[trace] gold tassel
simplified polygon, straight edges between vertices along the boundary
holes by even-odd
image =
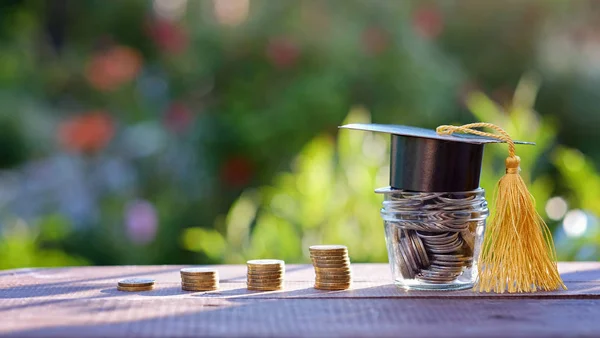
[[[506,289],[509,293],[520,292],[534,292],[538,290],[548,291],[562,288],[567,290],[557,270],[556,254],[550,230],[535,209],[535,202],[519,173],[520,158],[515,155],[515,146],[513,140],[502,128],[490,123],[474,123],[461,126],[440,126],[436,130],[439,135],[449,135],[456,132],[472,134],[502,140],[508,144],[509,155],[506,161],[506,173],[498,183],[495,194],[495,214],[487,225],[478,263],[478,280],[473,288],[480,292],[492,292],[503,293]],[[472,129],[484,127],[495,130],[498,134],[489,133]]]

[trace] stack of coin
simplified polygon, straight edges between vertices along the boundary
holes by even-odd
[[[285,262],[281,260],[269,259],[264,259],[260,260],[251,260],[247,262],[247,286],[248,290],[263,291],[270,291],[279,290],[283,288],[284,277],[285,273]]]
[[[343,290],[348,289],[351,285],[351,275],[350,261],[348,255],[347,247],[342,245],[316,245],[309,248],[315,271],[316,278],[314,287],[318,289],[327,290]]]
[[[148,291],[153,290],[155,281],[154,279],[142,278],[130,278],[128,279],[124,279],[119,281],[117,287],[118,291],[133,292]]]
[[[214,269],[208,268],[184,268],[180,270],[181,278],[181,282],[182,290],[187,291],[212,291],[217,290],[219,286],[219,282],[218,271]]]

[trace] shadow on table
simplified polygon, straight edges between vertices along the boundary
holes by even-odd
[[[500,331],[504,336],[559,335],[566,333],[575,335],[584,331],[587,336],[599,336],[600,324],[596,319],[600,314],[600,299],[593,299],[584,301],[572,299],[563,300],[547,299],[456,299],[452,301],[443,297],[423,299],[403,298],[353,298],[349,291],[322,291],[331,294],[347,294],[343,297],[319,298],[294,298],[317,290],[294,290],[284,299],[236,298],[229,299],[204,297],[173,299],[150,297],[133,301],[119,301],[112,299],[82,300],[70,300],[71,304],[61,305],[62,310],[71,308],[77,315],[71,326],[68,320],[59,319],[57,326],[21,330],[10,332],[0,337],[131,337],[167,336],[176,337],[217,336],[349,336],[392,337],[403,335],[414,337],[443,336],[499,336]],[[364,289],[376,294],[382,293],[388,284]],[[40,311],[52,309],[43,307],[27,313],[33,318]],[[558,325],[567,321],[570,325]]]
[[[32,286],[14,286],[0,290],[0,298],[11,299],[6,306],[0,306],[6,324],[25,314],[27,318],[45,318],[44,325],[53,325],[48,314],[57,309],[61,310],[60,314],[71,313],[73,326],[69,324],[69,317],[57,319],[57,326],[13,331],[0,336],[30,337],[47,336],[63,337],[196,336],[277,336],[285,331],[295,336],[395,336],[403,326],[451,325],[461,318],[459,312],[473,313],[472,323],[520,324],[525,323],[538,329],[545,328],[537,314],[546,311],[546,306],[554,307],[558,314],[554,321],[569,319],[570,328],[581,318],[587,318],[590,332],[600,333],[600,325],[590,318],[600,316],[600,299],[592,296],[584,302],[576,303],[575,294],[556,293],[561,299],[544,299],[532,297],[521,299],[521,295],[491,296],[473,296],[453,299],[429,296],[425,299],[388,296],[406,292],[391,284],[338,291],[325,291],[308,288],[276,292],[248,292],[245,287],[217,292],[200,293],[182,292],[179,286],[167,287],[143,293],[133,301],[115,296],[124,294],[104,284],[71,286],[67,284],[149,275],[147,272],[96,278],[84,278],[77,281],[39,284],[35,288],[44,289],[44,293],[34,293],[33,297],[67,294],[77,290],[100,289],[100,295],[84,298],[42,299],[35,302],[18,300],[31,297]],[[581,268],[561,274],[567,284],[600,280],[600,268],[585,265]],[[600,294],[600,285],[590,283],[585,288],[585,294]],[[179,271],[173,267],[159,269],[150,273]],[[461,311],[455,306],[459,303],[472,304]],[[573,306],[572,310],[562,310],[558,304]],[[188,295],[192,297],[164,298],[160,296]],[[420,336],[427,336],[428,331],[424,329]],[[397,312],[405,312],[406,316],[400,316]],[[11,315],[9,310],[20,310]],[[383,296],[367,297],[366,294]]]
[[[352,310],[343,315],[345,321],[352,320],[361,321],[368,317],[374,320],[377,316],[370,307],[355,306],[357,299],[351,299],[351,291],[320,291],[312,288],[278,293],[282,299],[273,299],[274,293],[260,292],[250,295],[251,298],[222,298],[226,296],[248,294],[245,288],[223,291],[218,298],[210,293],[198,293],[192,298],[164,298],[147,296],[130,301],[123,298],[110,298],[118,293],[113,289],[106,289],[101,291],[107,298],[66,299],[59,301],[43,301],[33,304],[29,304],[26,310],[29,316],[45,318],[56,303],[60,303],[60,314],[71,314],[75,320],[72,326],[68,324],[70,315],[56,321],[64,324],[56,326],[15,331],[0,336],[31,337],[86,337],[181,336],[185,337],[204,336],[279,336],[284,332],[292,332],[293,336],[342,334],[355,336],[357,332],[348,331],[345,325],[306,326],[310,323],[326,321],[333,315],[339,315],[346,311]],[[336,299],[318,298],[308,298],[315,293],[337,295]],[[164,295],[179,295],[182,291],[176,287],[165,289]],[[43,321],[47,326],[49,321]]]
[[[600,268],[596,262],[578,262],[575,269],[565,272],[561,273],[561,277],[565,283],[574,282],[587,282],[600,281]]]
[[[391,283],[387,285],[381,285],[374,287],[361,288],[342,290],[321,290],[311,287],[286,291],[253,291],[249,290],[245,287],[234,289],[195,294],[192,294],[193,297],[234,299],[236,298],[259,299],[299,298],[335,298],[356,297],[365,298],[365,294],[372,294],[372,298],[376,298],[382,295],[399,294],[407,292],[400,289]]]
[[[10,286],[0,289],[0,299],[13,298],[22,298],[41,297],[65,294],[101,288],[105,288],[109,284],[116,283],[117,280],[125,278],[144,277],[154,274],[165,273],[179,271],[179,268],[166,267],[148,271],[127,273],[125,274],[122,273],[92,278],[84,278],[80,279],[56,282],[52,282]],[[100,281],[106,281],[106,284],[86,285],[81,283],[90,283],[94,282],[98,283]]]

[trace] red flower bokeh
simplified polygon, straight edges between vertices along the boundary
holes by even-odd
[[[291,40],[287,38],[275,38],[270,40],[266,48],[266,53],[267,57],[273,65],[280,69],[287,69],[293,67],[297,62],[299,58],[300,54],[300,50],[298,46]]]
[[[425,38],[433,39],[439,36],[442,32],[444,27],[444,23],[442,14],[438,8],[434,5],[423,5],[416,10],[413,14],[412,19],[412,23],[413,27],[418,34]]]
[[[123,46],[115,46],[105,51],[95,54],[88,63],[86,67],[85,75],[90,84],[95,88],[102,91],[111,91],[116,89],[125,83],[132,80],[140,71],[142,63],[142,59],[139,53],[135,50],[131,48]]]
[[[148,28],[148,32],[150,36],[161,49],[167,53],[175,55],[180,54],[188,48],[189,42],[189,38],[187,33],[182,26],[172,21],[160,19],[155,19],[150,22]]]
[[[194,120],[195,116],[189,108],[185,105],[181,103],[172,103],[167,110],[164,118],[164,122],[167,128],[172,131],[177,133],[184,132]]]
[[[236,156],[226,160],[221,169],[221,177],[224,182],[228,185],[237,188],[246,186],[250,181],[253,175],[253,166],[247,158],[240,156]]]
[[[114,124],[111,118],[105,112],[95,111],[79,116],[73,117],[61,123],[58,132],[58,137],[61,144],[65,149],[75,152],[95,152],[105,147],[110,141],[114,134]]]

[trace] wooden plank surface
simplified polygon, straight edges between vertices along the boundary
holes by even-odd
[[[212,292],[185,292],[180,289],[179,266],[136,266],[41,269],[24,269],[0,271],[0,336],[51,337],[156,337],[164,336],[183,337],[205,336],[228,337],[265,336],[281,337],[312,336],[369,336],[454,337],[503,336],[528,337],[533,335],[550,336],[600,336],[600,263],[560,263],[559,268],[569,291],[514,295],[480,294],[469,291],[437,292],[406,291],[393,286],[387,264],[353,264],[354,284],[350,291],[323,291],[312,288],[314,273],[309,265],[287,265],[286,289],[278,292],[252,292],[245,289],[245,266],[218,266],[221,278],[221,290]],[[156,289],[148,292],[128,293],[116,291],[116,281],[128,277],[151,277],[156,279]]]

